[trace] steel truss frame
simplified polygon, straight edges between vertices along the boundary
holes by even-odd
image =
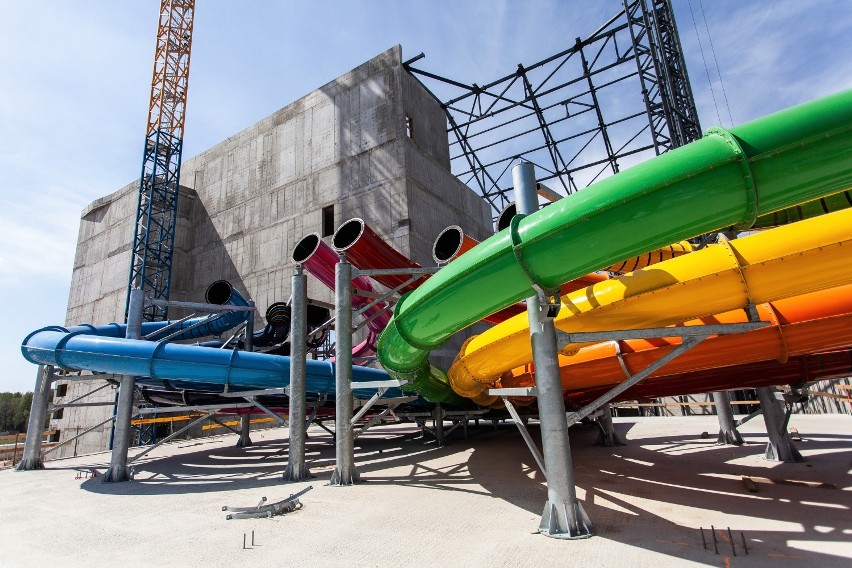
[[[458,178],[478,192],[491,207],[494,218],[514,199],[510,170],[517,157],[533,163],[541,173],[538,182],[552,180],[549,185],[564,197],[607,175],[618,172],[621,167],[699,139],[701,131],[670,0],[624,0],[624,8],[585,39],[577,38],[571,47],[532,65],[519,65],[514,72],[481,86],[453,80],[413,66],[424,54],[404,62],[404,68],[432,94],[448,115],[451,169]]]
[[[683,342],[673,350],[642,370],[635,373],[629,371],[620,352],[616,353],[625,376],[625,380],[579,410],[565,413],[569,426],[591,416],[617,396],[645,379],[657,370],[694,347],[704,340],[714,335],[741,333],[764,327],[770,323],[759,320],[753,305],[749,305],[750,321],[746,323],[726,324],[714,324],[684,327],[652,328],[598,332],[589,332],[567,333],[557,330],[558,349],[563,349],[571,344],[632,339],[666,337],[681,337]],[[536,386],[525,388],[495,388],[486,390],[487,394],[501,397],[545,478],[548,474],[545,470],[543,456],[529,434],[508,396],[538,396]]]

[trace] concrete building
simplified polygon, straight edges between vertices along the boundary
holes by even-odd
[[[288,300],[292,272],[291,251],[297,240],[314,231],[327,238],[341,222],[358,216],[402,253],[425,265],[431,265],[431,242],[446,225],[458,224],[480,240],[490,234],[490,214],[484,201],[451,174],[445,114],[430,94],[402,68],[401,47],[396,46],[191,159],[183,161],[170,299],[201,302],[206,287],[215,280],[227,279],[257,303],[259,315],[273,302]],[[83,322],[102,323],[123,320],[138,186],[137,181],[88,205],[82,215],[66,321],[70,325]],[[59,440],[65,440],[110,417],[112,406],[69,408],[51,420],[51,428],[60,430]],[[108,423],[58,451],[58,457],[103,450],[109,445],[110,427]],[[102,382],[74,381],[65,386],[59,380],[57,394],[66,401],[92,390]],[[333,303],[333,294],[309,277],[308,296]],[[112,402],[116,392],[108,387],[86,400]]]

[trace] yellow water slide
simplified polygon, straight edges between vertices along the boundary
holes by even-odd
[[[561,308],[554,322],[557,328],[565,332],[606,331],[662,326],[832,287],[852,282],[852,211],[848,209],[769,230],[733,241],[727,241],[599,283],[563,296]],[[527,314],[521,314],[467,341],[449,372],[450,384],[455,392],[483,404],[492,402],[482,393],[504,373],[532,361]],[[578,347],[574,344],[561,350],[565,355]]]

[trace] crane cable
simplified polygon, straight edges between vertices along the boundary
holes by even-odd
[[[709,26],[707,22],[702,0],[698,0],[700,10],[709,42],[711,52],[718,75],[723,97],[730,121],[730,127],[735,124],[733,118],[724,83],[712,40],[712,35],[709,31]]]

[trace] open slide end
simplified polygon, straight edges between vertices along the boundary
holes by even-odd
[[[497,230],[498,232],[510,226],[511,220],[517,213],[517,208],[514,202],[506,206],[501,212],[498,217],[497,222]]]
[[[432,255],[436,263],[441,264],[448,262],[457,256],[461,252],[464,236],[463,230],[459,226],[453,225],[444,229],[438,236],[433,245]]]
[[[356,243],[364,232],[365,224],[363,220],[359,218],[353,218],[343,223],[334,234],[332,240],[333,247],[338,251],[344,251],[348,249]]]
[[[211,284],[208,288],[205,294],[206,301],[210,304],[221,305],[227,304],[231,298],[233,290],[233,286],[226,280],[218,280]]]
[[[297,243],[292,252],[292,258],[295,263],[302,264],[311,258],[317,250],[320,244],[321,240],[317,233],[311,233],[304,237]]]

